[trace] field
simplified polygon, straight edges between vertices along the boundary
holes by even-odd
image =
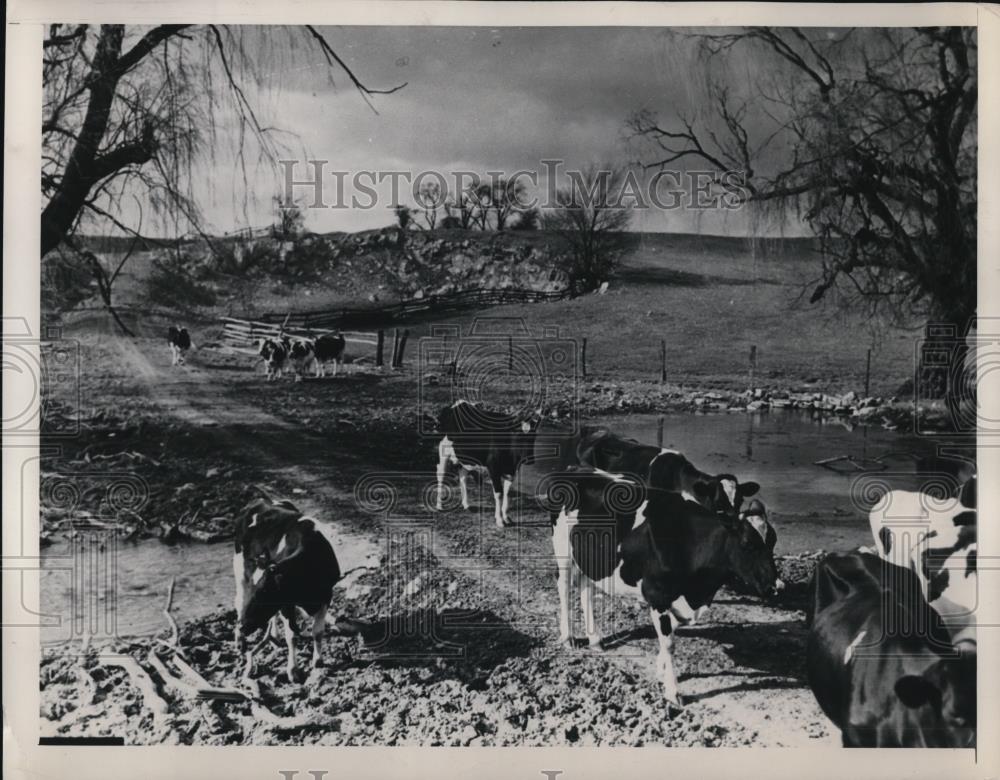
[[[129,528],[118,555],[150,562],[146,572],[122,581],[122,618],[159,610],[168,582],[175,581],[179,638],[173,648],[165,619],[156,639],[122,635],[81,648],[79,639],[47,646],[41,663],[43,735],[117,735],[129,742],[163,741],[196,744],[413,744],[434,745],[658,744],[707,746],[831,744],[836,740],[803,678],[805,588],[814,558],[807,539],[827,518],[802,518],[794,543],[784,545],[778,567],[789,586],[778,600],[766,602],[724,589],[703,623],[680,629],[675,654],[680,686],[689,704],[679,716],[668,719],[654,673],[655,637],[640,609],[608,598],[602,612],[611,641],[606,652],[564,650],[556,642],[557,603],[548,518],[525,493],[512,505],[513,528],[495,529],[488,487],[468,513],[452,505],[437,513],[428,506],[437,442],[418,433],[423,411],[454,400],[446,381],[427,383],[412,359],[398,372],[351,364],[334,380],[264,383],[255,359],[221,348],[215,309],[189,320],[197,348],[184,367],[172,368],[161,334],[169,318],[129,315],[140,337],[120,338],[103,315],[90,312],[65,319],[64,337],[79,345],[82,369],[78,383],[52,384],[46,397],[48,436],[79,430],[61,441],[61,457],[43,463],[43,535],[53,545],[115,517],[98,482],[109,467],[139,477],[144,491],[119,519]],[[437,324],[468,326],[477,317],[522,317],[533,331],[557,325],[563,338],[588,339],[588,380],[566,390],[560,404],[615,387],[649,395],[669,411],[672,396],[658,384],[660,339],[668,343],[668,387],[745,388],[749,346],[758,346],[760,385],[836,391],[859,388],[868,342],[863,323],[792,305],[812,271],[804,257],[788,255],[754,261],[733,242],[644,235],[605,294],[546,304],[498,307],[441,322],[409,322],[413,343]],[[258,663],[256,704],[204,703],[159,685],[162,711],[127,672],[107,659],[122,652],[153,672],[152,651],[168,665],[178,652],[215,686],[238,686],[239,670],[232,642],[230,546],[207,546],[200,571],[176,570],[158,544],[191,545],[228,539],[235,511],[259,490],[290,499],[323,522],[346,569],[358,567],[337,594],[320,672],[304,687],[284,679],[281,648],[265,648]],[[909,374],[910,333],[886,336],[873,366],[873,392],[889,393]],[[45,480],[81,482],[77,504],[59,506]],[[515,380],[492,388],[495,398],[516,404],[523,387]],[[62,609],[53,589],[48,612]]]

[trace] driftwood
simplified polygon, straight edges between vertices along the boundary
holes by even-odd
[[[160,696],[152,679],[136,660],[126,655],[116,655],[112,656],[100,656],[105,665],[119,667],[126,671],[132,683],[140,692],[147,707],[154,715],[154,719],[158,720],[168,714],[168,703]]]

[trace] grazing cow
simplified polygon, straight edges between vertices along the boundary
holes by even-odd
[[[324,334],[316,338],[314,342],[314,352],[317,377],[325,377],[324,365],[329,362],[333,362],[333,372],[332,376],[336,376],[341,362],[346,345],[346,339],[341,335]]]
[[[622,438],[605,429],[587,430],[581,437],[577,450],[579,464],[612,473],[631,474],[642,478],[649,487],[679,493],[713,511],[739,514],[744,499],[757,494],[760,486],[755,482],[740,483],[733,474],[709,475],[699,470],[681,453],[643,444],[635,440]]]
[[[172,357],[172,365],[183,365],[187,351],[193,346],[190,336],[186,328],[175,326],[169,326],[168,333],[168,344],[170,348]]]
[[[441,411],[437,421],[437,430],[443,435],[438,448],[439,456],[437,468],[437,510],[442,509],[443,482],[449,464],[458,468],[463,509],[470,509],[466,482],[469,471],[475,468],[484,469],[488,472],[493,488],[496,526],[502,527],[508,524],[509,491],[519,466],[532,457],[537,430],[541,420],[541,409],[532,420],[520,420],[511,416],[491,412],[467,401],[461,400]]]
[[[937,613],[923,598],[914,572],[866,553],[832,554],[820,561],[813,574],[806,661],[809,683],[823,711],[841,731],[844,747],[974,747],[976,734],[976,656],[964,642],[955,645]]]
[[[759,526],[731,515],[713,512],[672,492],[648,490],[639,481],[597,470],[576,467],[544,477],[545,501],[553,526],[553,546],[557,562],[560,609],[560,641],[572,645],[569,593],[575,582],[579,588],[586,634],[591,647],[600,647],[601,641],[594,615],[595,588],[614,595],[628,596],[648,603],[653,624],[659,641],[658,670],[668,705],[679,708],[682,704],[673,667],[672,650],[674,628],[691,621],[692,611],[709,604],[729,576],[736,575],[763,597],[782,588],[772,552],[778,536],[766,520]]]
[[[262,339],[258,341],[258,353],[265,362],[265,374],[268,381],[281,378],[291,347],[290,340],[286,337],[275,339]]]
[[[977,481],[975,475],[964,482],[952,497],[941,499],[922,492],[895,490],[888,492],[871,510],[869,519],[877,553],[883,559],[898,566],[911,569],[919,582],[924,598],[943,616],[951,629],[970,639],[974,638],[974,615],[978,599],[977,557]]]
[[[329,541],[317,528],[314,520],[305,516],[289,501],[274,503],[266,499],[258,499],[244,507],[237,519],[233,565],[236,584],[235,606],[237,613],[235,635],[238,652],[244,652],[246,635],[260,628],[267,628],[265,638],[270,635],[272,618],[278,618],[283,624],[288,653],[287,662],[288,678],[294,681],[298,676],[295,656],[296,608],[302,608],[312,619],[313,652],[312,668],[319,666],[322,639],[327,611],[334,586],[342,577],[335,553]],[[246,652],[246,674],[252,669],[254,650]]]

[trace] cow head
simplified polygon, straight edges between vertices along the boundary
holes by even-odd
[[[950,738],[949,742],[955,746],[971,746],[974,742],[977,723],[976,692],[976,656],[974,650],[960,645],[958,658],[944,658],[935,662],[922,673],[905,675],[896,680],[893,687],[896,696],[907,709],[915,710],[927,707],[932,721],[937,721]]]
[[[292,342],[289,351],[290,358],[294,360],[305,360],[313,351],[312,345],[310,342],[303,340],[297,340]]]
[[[755,495],[760,489],[759,483],[753,482],[740,483],[734,475],[728,474],[721,474],[707,481],[698,481],[693,484],[694,499],[706,508],[716,512],[739,516],[744,499]]]
[[[727,549],[729,557],[728,562],[732,572],[760,596],[774,595],[785,587],[778,575],[773,553],[777,538],[776,532],[767,519],[766,511],[761,501],[755,500],[738,517],[728,514],[718,515],[728,535]]]
[[[238,623],[244,635],[250,634],[257,630],[266,626],[268,622],[279,610],[282,604],[281,593],[284,577],[284,561],[278,562],[272,561],[266,551],[255,554],[248,550],[244,554],[247,574],[243,592],[243,600],[239,610]]]

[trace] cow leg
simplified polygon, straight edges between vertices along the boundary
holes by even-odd
[[[580,596],[585,630],[589,646],[594,649],[601,649],[601,637],[597,628],[595,616],[595,583],[588,577],[581,573],[577,576],[580,582]]]
[[[340,358],[334,359],[333,364],[332,377],[336,377],[339,369],[340,360]]]
[[[437,484],[436,509],[440,512],[443,508],[442,498],[443,492],[443,485],[447,462],[447,456],[445,450],[445,444],[443,440],[439,445],[439,459],[436,470]],[[466,503],[464,490],[465,486],[463,480],[462,484],[463,490],[463,507],[467,508]]]
[[[505,526],[509,521],[508,517],[509,497],[509,492],[512,484],[512,480],[505,477],[502,483],[502,497],[501,514],[502,522]]]
[[[572,647],[570,608],[571,569],[572,561],[569,546],[569,532],[564,520],[560,519],[556,522],[553,532],[553,546],[557,569],[557,589],[559,600],[559,643]]]
[[[495,520],[497,527],[502,527],[506,524],[501,510],[502,504],[502,479],[500,475],[496,473],[490,467],[490,478],[492,485],[495,504]]]
[[[295,632],[293,623],[294,619],[294,611],[288,614],[283,610],[280,614],[280,618],[283,624],[285,641],[287,652],[287,674],[290,682],[299,682],[300,674],[296,664],[296,654],[294,641],[295,637]]]
[[[459,481],[462,505],[463,509],[468,510],[470,506],[468,495],[468,486],[467,484],[469,473],[464,467],[460,467],[459,476]]]
[[[234,608],[236,612],[235,635],[235,641],[237,652],[243,652],[245,641],[242,629],[241,611],[243,606],[244,594],[244,562],[242,553],[234,553],[233,560],[233,568],[235,583]]]
[[[669,707],[680,709],[683,705],[679,692],[672,659],[673,632],[677,625],[677,618],[671,612],[662,613],[651,607],[650,616],[659,641],[659,650],[657,658],[657,669],[663,685],[665,698]]]
[[[313,653],[311,663],[312,670],[320,667],[321,663],[321,650],[322,640],[326,624],[326,618],[328,607],[324,604],[313,617],[312,635],[313,639]]]

